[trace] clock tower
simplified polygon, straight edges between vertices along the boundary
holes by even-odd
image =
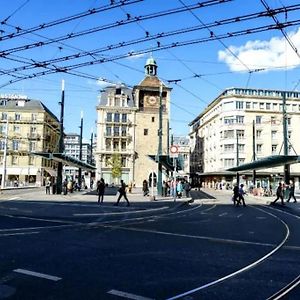
[[[157,64],[154,58],[151,57],[147,59],[145,66],[145,77],[139,84],[134,87],[133,92],[136,107],[137,107],[135,127],[135,146],[136,152],[134,176],[135,180],[137,186],[142,186],[142,183],[145,179],[149,181],[152,170],[155,174],[154,179],[157,175],[157,163],[148,156],[150,155],[155,157],[158,151],[159,135],[158,137],[159,123],[159,117],[160,101],[161,99],[162,119],[162,155],[168,155],[169,124],[170,104],[170,96],[171,88],[167,87],[157,76]]]

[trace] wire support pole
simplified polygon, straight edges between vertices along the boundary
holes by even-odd
[[[58,151],[61,155],[64,151],[64,110],[65,90],[65,83],[63,79],[62,81],[62,85],[61,102],[58,103],[61,105],[60,120],[59,142],[59,147]],[[62,176],[63,166],[62,162],[58,162],[57,173],[56,190],[57,194],[61,194],[62,192]]]
[[[158,168],[157,187],[157,195],[162,195],[162,165],[161,161],[162,151],[162,91],[163,87],[161,82],[159,90],[159,120],[158,139],[158,150],[157,154]]]

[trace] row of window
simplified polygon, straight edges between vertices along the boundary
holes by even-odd
[[[119,140],[106,139],[105,144],[106,150],[109,151],[113,149],[115,151],[120,151],[120,148],[123,152],[124,150],[125,152],[127,145],[126,141],[123,141],[119,142]]]
[[[126,136],[127,134],[127,126],[106,126],[106,136]]]
[[[235,138],[235,130],[225,130],[220,132],[220,137],[226,139],[231,139]],[[244,130],[236,130],[236,133],[239,139],[244,139],[245,135]],[[255,134],[256,138],[262,138],[263,136],[263,130],[261,129],[257,129]],[[278,131],[276,130],[272,130],[271,133],[271,139],[278,139]],[[292,133],[292,131],[288,131],[288,138],[291,139]]]
[[[239,124],[244,124],[244,116],[236,115],[238,116],[232,116],[224,117],[223,123],[226,125]],[[271,119],[265,122],[269,122],[273,125],[279,125],[281,122],[277,117],[271,116]],[[255,119],[255,123],[258,124],[262,124],[263,118],[262,116],[256,116]],[[287,123],[290,127],[291,123],[291,118],[287,118]]]
[[[287,98],[300,98],[300,93],[298,92],[291,91],[289,92],[285,92],[273,90],[254,89],[250,89],[232,88],[234,89],[229,89],[224,92],[223,95],[234,95],[232,94],[239,95],[247,95],[254,96],[273,97],[278,97],[282,98],[284,93]]]
[[[106,118],[106,122],[121,122],[126,123],[128,119],[127,116],[127,114],[125,113],[119,114],[121,113],[115,113],[107,112]]]
[[[15,151],[21,150],[21,142],[20,140],[12,140],[11,143],[8,142],[7,148],[12,150]],[[29,141],[29,148],[28,146],[29,151],[36,151],[37,142],[31,141]],[[2,150],[2,152],[5,148],[5,142],[4,140],[0,140],[0,150]],[[24,149],[24,148],[22,149],[23,151]]]
[[[278,111],[282,112],[283,110],[283,105],[282,103],[278,103],[252,102],[236,101],[236,109],[241,110],[246,109],[250,109],[259,110],[257,109],[263,110],[267,110]],[[300,111],[300,104],[286,104],[286,111],[289,112],[295,112]]]
[[[1,116],[1,120],[7,120],[8,116],[9,115],[5,112],[2,112]],[[19,121],[21,120],[21,114],[19,113],[15,113],[14,118],[14,120]],[[34,113],[32,113],[31,116],[31,121],[37,121],[37,117],[38,115]]]
[[[223,146],[224,145],[220,145],[222,151],[222,147],[224,152],[231,153],[235,151],[236,147],[236,145],[234,144],[226,144]],[[272,154],[278,154],[278,150],[279,148],[277,144],[272,144],[271,147]],[[263,152],[263,144],[256,144],[256,153],[258,153],[258,154]],[[244,152],[245,150],[245,144],[239,144],[238,147],[239,152]],[[288,148],[289,153],[293,152],[291,151],[293,150],[291,145],[289,145]]]
[[[19,156],[17,155],[13,155],[9,157],[8,156],[8,161],[6,161],[12,165],[18,165],[19,163]],[[33,156],[29,156],[28,159],[28,165],[34,165],[35,163],[35,158]],[[0,164],[3,164],[3,156],[0,156]],[[10,163],[9,161],[10,159]]]

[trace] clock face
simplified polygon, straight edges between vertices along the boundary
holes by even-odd
[[[155,105],[157,102],[157,98],[154,96],[149,96],[147,99],[147,103],[150,105]]]

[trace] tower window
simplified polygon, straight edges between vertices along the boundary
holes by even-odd
[[[155,122],[155,117],[152,117],[152,122]]]
[[[145,136],[148,135],[148,129],[144,129],[144,134]]]

